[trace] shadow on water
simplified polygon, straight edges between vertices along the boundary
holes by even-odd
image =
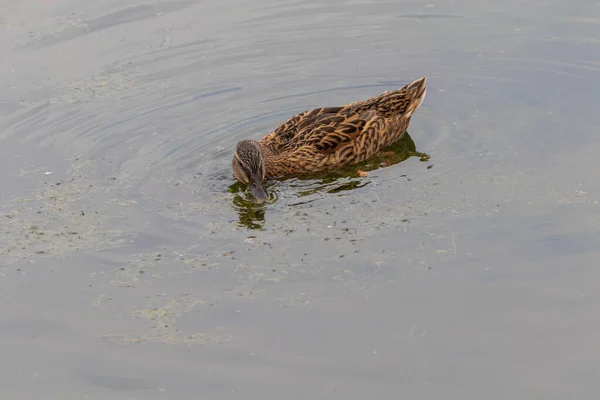
[[[284,180],[274,181],[267,184],[266,188],[272,203],[279,199],[278,192],[293,192],[292,196],[303,198],[312,195],[320,193],[327,193],[331,194],[358,189],[366,186],[371,182],[360,175],[366,176],[366,172],[394,165],[416,156],[423,162],[429,161],[430,155],[416,151],[416,144],[407,132],[400,140],[383,150],[378,156],[361,163],[331,171],[304,176],[294,177],[287,185],[283,185]],[[256,204],[244,185],[236,181],[227,190],[233,194],[232,204],[238,215],[238,225],[251,229],[262,229],[265,221],[266,204]],[[309,203],[314,200],[294,202],[290,206],[300,205]]]

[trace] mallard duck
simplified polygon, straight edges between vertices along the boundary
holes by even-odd
[[[348,104],[344,106],[319,108],[303,112],[292,117],[258,141],[244,140],[237,144],[232,161],[232,169],[237,180],[249,186],[252,194],[257,201],[262,202],[269,200],[262,183],[269,179],[282,178],[319,172],[362,162],[378,154],[381,150],[402,138],[408,126],[412,115],[422,102],[426,93],[426,76],[400,88],[363,101]]]

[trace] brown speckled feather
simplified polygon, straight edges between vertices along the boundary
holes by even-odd
[[[426,78],[424,77],[401,88],[361,102],[352,103],[345,106],[321,108],[306,111],[290,118],[271,133],[265,136],[260,142],[265,160],[266,178],[280,178],[288,176],[323,171],[337,167],[359,163],[372,157],[402,137],[407,129],[412,115],[422,102],[426,92]]]

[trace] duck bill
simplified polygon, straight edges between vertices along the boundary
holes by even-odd
[[[253,197],[260,203],[268,202],[268,196],[264,188],[263,188],[261,180],[258,178],[254,178],[251,183],[250,186],[250,190]]]

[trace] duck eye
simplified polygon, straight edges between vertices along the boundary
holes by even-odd
[[[242,170],[244,178],[244,183],[249,184],[251,181],[251,174],[249,170],[244,166],[242,166],[241,170]]]
[[[243,163],[236,157],[234,157],[233,162],[233,166],[234,174],[238,180],[247,185],[250,181],[250,176],[248,172]]]

